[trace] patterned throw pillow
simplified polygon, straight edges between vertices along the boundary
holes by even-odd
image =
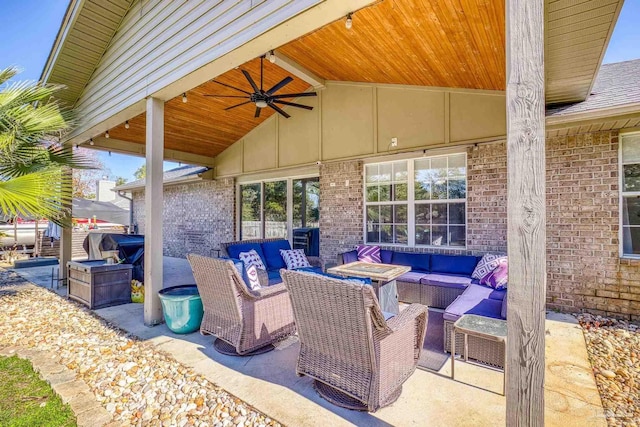
[[[253,249],[249,250],[251,251],[245,252],[241,252],[238,257],[244,264],[247,269],[252,265],[253,265],[257,268],[261,269],[266,270],[263,262],[258,253]]]
[[[259,280],[258,273],[257,269],[255,265],[250,265],[250,266],[246,268],[246,274],[248,281],[247,286],[252,290],[256,290],[261,289],[261,285]]]
[[[381,249],[379,246],[359,245],[357,248],[358,260],[363,262],[374,263],[381,263]]]
[[[477,279],[481,279],[489,273],[491,273],[499,264],[500,259],[507,257],[503,255],[493,254],[485,254],[476,266],[471,276],[472,278]]]
[[[481,279],[480,280],[480,284],[488,286],[493,288],[497,290],[503,290],[507,288],[508,280],[508,262],[506,257],[504,257],[499,260],[498,265],[492,272],[490,272]]]
[[[305,254],[303,249],[285,250],[281,249],[280,252],[281,255],[286,264],[288,270],[306,267],[311,267]]]

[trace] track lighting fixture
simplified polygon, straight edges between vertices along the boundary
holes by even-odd
[[[352,21],[352,15],[350,12],[347,16],[345,23],[346,30],[347,28],[349,31],[352,27],[353,22]]]
[[[94,144],[93,138],[90,138],[89,142],[92,147]]]
[[[109,139],[110,137],[108,129],[105,133],[105,138]]]
[[[267,58],[271,63],[275,63],[277,58],[276,57],[273,50],[272,50],[267,54]]]
[[[126,121],[125,122],[125,126],[124,124],[125,129],[129,129],[130,127],[128,120]]]
[[[183,103],[187,103],[187,97],[186,92],[182,94],[182,101]]]
[[[77,149],[78,149],[78,144],[74,144],[74,148]]]

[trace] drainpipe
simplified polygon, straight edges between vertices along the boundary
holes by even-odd
[[[127,199],[130,203],[129,216],[129,233],[127,234],[133,234],[133,201],[132,197],[130,197],[126,196],[124,192],[119,190],[117,193],[120,197]]]

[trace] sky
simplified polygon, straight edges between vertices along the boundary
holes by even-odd
[[[0,0],[0,55],[0,69],[13,65],[21,67],[24,71],[18,76],[17,80],[38,80],[41,74],[65,13],[69,0]],[[604,58],[604,63],[617,62],[640,58],[640,26],[637,21],[640,16],[640,0],[626,0],[616,26]],[[130,181],[134,179],[133,172],[144,163],[144,158],[100,152],[100,159],[107,170],[104,172],[112,178],[123,177]],[[177,162],[165,162],[164,170],[178,166]]]

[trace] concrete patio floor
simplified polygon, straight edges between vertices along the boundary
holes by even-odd
[[[149,328],[143,325],[143,304],[127,304],[97,310],[96,314],[154,346],[248,403],[284,424],[292,426],[341,425],[380,426],[496,426],[505,424],[505,398],[501,395],[503,376],[501,372],[462,362],[456,362],[456,381],[450,379],[450,363],[446,363],[439,372],[417,370],[405,384],[400,398],[393,404],[374,413],[363,413],[346,410],[330,404],[316,394],[311,379],[294,375],[299,345],[295,337],[282,342],[272,353],[243,358],[221,355],[212,348],[213,337],[197,334],[179,335],[172,333],[164,324]],[[587,354],[582,330],[572,316],[555,313],[547,313],[546,357],[545,424],[551,426],[606,426],[604,413]],[[188,262],[184,259],[165,257],[164,288],[194,282]],[[43,272],[16,270],[19,274],[44,287],[49,287],[51,270],[48,266],[48,276]]]

